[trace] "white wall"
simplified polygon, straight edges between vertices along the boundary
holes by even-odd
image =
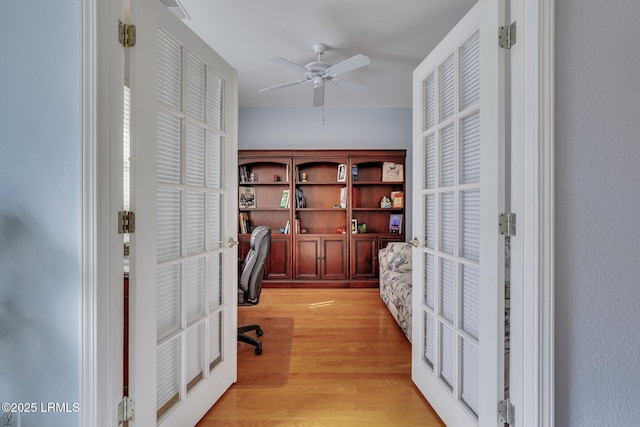
[[[556,2],[556,220],[556,342],[556,407],[556,426],[634,426],[640,423],[640,91],[640,44],[636,29],[640,10],[639,0],[620,0],[612,3],[598,0],[563,0]]]
[[[81,2],[76,0],[0,1],[0,402],[36,403],[35,412],[21,414],[21,426],[79,426],[79,414],[43,412],[39,404],[49,402],[67,404],[80,402],[81,306],[81,128],[82,41]]]
[[[238,136],[240,149],[407,149],[407,161],[405,173],[407,178],[406,213],[406,238],[411,240],[411,196],[412,184],[411,179],[412,163],[412,112],[411,108],[325,108],[324,116],[326,124],[322,125],[322,108],[240,108]]]

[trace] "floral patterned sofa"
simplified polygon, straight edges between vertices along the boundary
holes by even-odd
[[[381,298],[388,308],[407,338],[411,341],[412,292],[412,252],[411,247],[408,243],[402,242],[391,242],[384,248],[379,251],[380,285],[380,292]]]

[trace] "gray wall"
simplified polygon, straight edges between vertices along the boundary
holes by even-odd
[[[407,178],[406,215],[406,238],[411,239],[411,218],[412,130],[412,110],[408,108],[325,108],[325,124],[322,125],[322,108],[240,108],[239,112],[238,127],[239,149],[407,149],[407,161],[405,172]]]
[[[625,29],[637,28],[640,4],[637,0],[606,2],[599,0],[556,0],[556,199],[556,311],[556,383],[556,426],[634,426],[640,423],[640,205],[640,40],[635,29],[629,33]]]
[[[69,406],[70,413],[43,412],[39,404],[51,402],[71,405],[79,402],[81,338],[81,86],[82,2],[75,0],[31,0],[26,2],[4,1],[0,3],[0,402],[36,403],[35,413],[21,413],[21,426],[79,426],[81,417]]]
[[[411,149],[412,135],[411,108],[325,108],[325,124],[321,125],[322,115],[322,108],[239,108],[239,149],[262,149],[291,148],[304,149],[327,148],[337,149],[364,148],[402,148]]]

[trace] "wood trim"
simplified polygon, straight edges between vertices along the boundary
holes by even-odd
[[[239,150],[238,155],[240,159],[249,158],[269,158],[270,160],[274,158],[301,157],[314,157],[317,155],[324,157],[356,157],[363,158],[392,157],[396,157],[404,159],[406,156],[406,149],[396,150],[377,149],[373,150],[367,150],[363,149],[357,150],[326,150],[322,149],[316,150],[311,149],[303,150],[264,150],[258,149],[256,150]]]

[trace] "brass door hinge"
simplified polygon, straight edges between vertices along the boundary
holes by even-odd
[[[135,232],[135,213],[131,211],[120,211],[118,214],[118,233],[121,234],[127,233],[131,233]]]
[[[118,35],[119,33],[119,42],[125,47],[131,47],[135,46],[136,42],[136,26],[131,24],[125,24],[119,20]]]

